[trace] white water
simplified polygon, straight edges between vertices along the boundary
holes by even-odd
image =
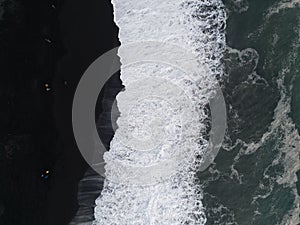
[[[106,178],[103,190],[96,202],[94,225],[149,225],[206,224],[206,218],[202,202],[201,188],[195,178],[197,167],[202,161],[201,157],[208,144],[201,134],[207,132],[203,121],[208,117],[205,107],[214,93],[215,78],[222,75],[221,59],[223,55],[225,43],[224,27],[226,18],[222,3],[218,0],[206,0],[200,1],[174,0],[170,1],[158,0],[113,0],[115,22],[120,29],[119,36],[121,47],[119,53],[122,64],[121,77],[126,90],[117,96],[117,104],[121,115],[117,122],[118,128],[112,141],[110,151],[105,153],[104,157],[106,164]],[[134,64],[124,65],[128,61],[129,55],[139,55],[141,50],[133,48],[128,51],[124,46],[134,42],[139,44],[144,41],[153,41],[158,43],[156,51],[159,53],[165,49],[159,47],[163,43],[175,45],[173,50],[163,52],[164,58],[147,62],[143,61]],[[192,53],[196,61],[199,72],[196,77],[177,67],[172,62],[166,63],[167,59],[179,59],[183,61],[188,60],[178,55],[180,51],[176,51],[176,45]]]

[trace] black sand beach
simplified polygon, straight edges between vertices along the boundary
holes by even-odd
[[[4,13],[1,20],[2,27],[0,36],[2,73],[1,78],[1,113],[2,117],[1,121],[0,188],[0,225],[64,225],[69,224],[78,209],[77,194],[79,182],[88,167],[82,158],[74,140],[72,128],[72,103],[75,89],[83,73],[96,58],[108,50],[118,45],[117,28],[113,22],[112,7],[110,1],[98,1],[94,0],[84,1],[75,0],[55,1],[22,1],[9,1],[3,8]],[[102,110],[99,105],[98,112]]]

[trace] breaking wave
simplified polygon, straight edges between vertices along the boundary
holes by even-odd
[[[118,128],[110,145],[110,151],[105,153],[104,157],[106,164],[106,177],[102,192],[96,202],[94,225],[127,225],[131,224],[142,225],[206,224],[206,218],[203,205],[201,201],[202,197],[201,188],[195,175],[199,166],[203,161],[203,155],[209,143],[204,134],[208,132],[206,122],[208,115],[207,105],[214,94],[215,80],[223,74],[221,61],[225,45],[225,36],[224,32],[226,19],[224,7],[220,0],[205,0],[201,1],[183,0],[168,1],[148,0],[113,0],[115,22],[119,28],[119,37],[121,44],[119,55],[122,63],[121,72],[121,78],[126,90],[117,95],[117,105],[120,112],[120,116],[117,121]],[[127,44],[146,42],[157,43],[155,52],[165,51],[161,44],[174,46],[173,50],[163,52],[163,56],[151,61],[142,61],[125,65],[129,57],[140,54],[146,48],[124,48]],[[177,66],[175,62],[189,60],[180,56],[176,46],[189,52],[196,61],[198,73],[192,74]],[[164,58],[169,59],[167,64]]]

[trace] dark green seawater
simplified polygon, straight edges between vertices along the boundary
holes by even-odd
[[[299,216],[300,212],[300,182],[297,181],[300,176],[300,162],[299,158],[300,146],[299,130],[300,126],[300,15],[300,1],[290,1],[268,0],[224,0],[228,12],[227,29],[227,47],[225,59],[225,76],[223,80],[223,91],[227,105],[228,117],[228,129],[225,142],[213,165],[205,171],[199,174],[203,187],[204,203],[208,220],[207,224],[270,225],[280,224],[285,225],[296,225],[300,224]]]

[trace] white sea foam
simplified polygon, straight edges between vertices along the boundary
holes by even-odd
[[[110,146],[110,151],[104,154],[106,165],[106,178],[103,190],[96,202],[94,225],[132,225],[147,225],[206,224],[206,218],[201,200],[202,198],[201,189],[195,178],[197,167],[202,161],[202,156],[209,143],[201,134],[207,132],[204,121],[207,117],[206,108],[210,97],[214,95],[215,78],[222,75],[222,59],[225,43],[225,36],[224,32],[226,17],[222,2],[218,0],[205,0],[201,1],[185,0],[166,1],[152,0],[113,0],[115,22],[119,28],[119,37],[121,44],[119,55],[122,63],[121,72],[121,78],[126,89],[117,96],[117,104],[121,114],[117,121],[118,127]],[[163,43],[180,47],[191,53],[197,64],[198,73],[196,77],[171,63],[165,63],[161,60],[148,62],[144,61],[124,66],[130,55],[140,54],[139,50],[131,50],[137,52],[129,52],[124,46],[134,42],[140,43],[146,41]],[[174,54],[179,54],[177,50],[164,52],[164,56],[169,59],[175,59]],[[158,43],[156,52],[164,51]]]
[[[269,9],[266,16],[268,18],[270,18],[272,15],[277,14],[281,11],[285,9],[289,9],[293,8],[298,7],[300,6],[300,0],[292,0],[288,1],[284,0],[285,1],[281,1],[277,4]]]
[[[246,0],[231,0],[231,1],[233,5],[233,10],[240,13],[246,12],[249,8],[249,2]]]
[[[284,12],[285,11],[290,9],[299,8],[300,6],[300,0],[283,0],[277,3],[276,3],[269,8],[264,12],[264,16],[263,23],[253,32],[248,35],[248,38],[255,39],[259,38],[259,37],[266,28],[269,23],[271,18],[274,16]],[[278,40],[276,35],[275,33],[274,39],[272,44],[275,44]]]

